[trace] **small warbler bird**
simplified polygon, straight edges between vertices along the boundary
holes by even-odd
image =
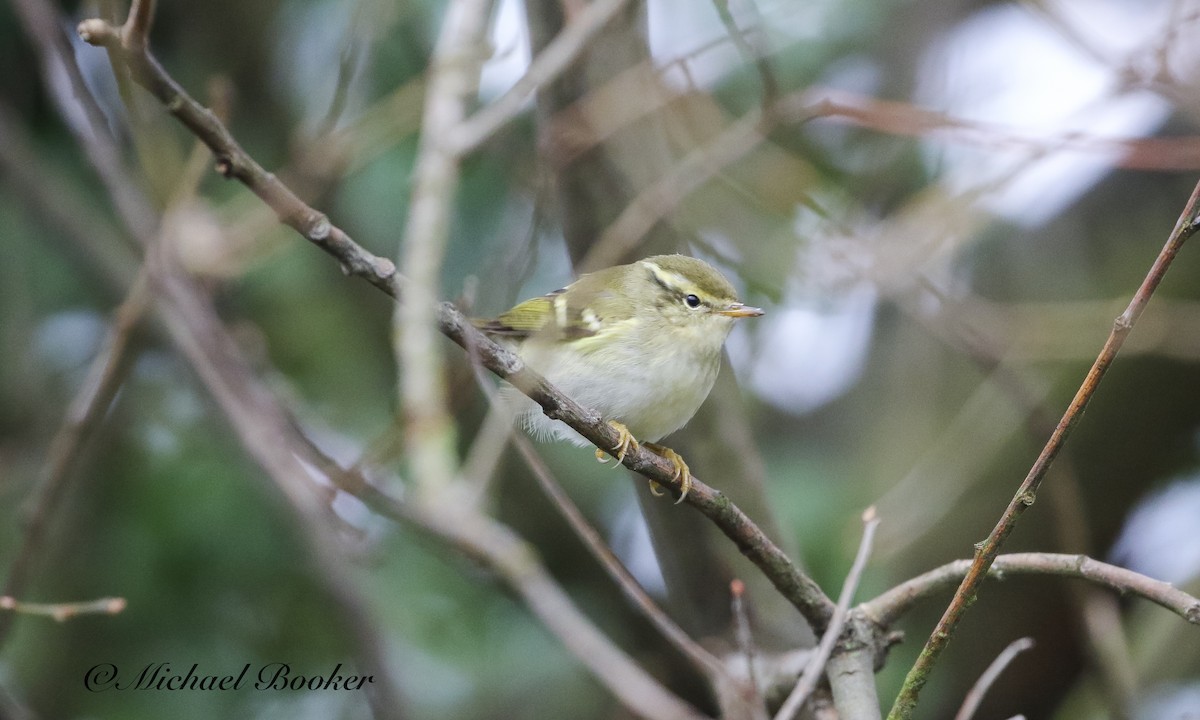
[[[680,255],[662,255],[586,274],[565,288],[522,302],[493,320],[475,321],[481,330],[513,348],[528,366],[585,407],[596,410],[620,434],[620,442],[609,451],[619,461],[642,440],[646,448],[673,462],[682,488],[679,503],[685,498],[691,486],[690,469],[679,454],[654,442],[686,425],[712,389],[720,367],[721,349],[737,318],[763,316],[763,310],[739,303],[734,288],[720,272],[702,260]],[[521,395],[519,415],[527,430],[538,439],[553,437],[585,446],[589,442],[562,422],[546,417],[535,403]],[[605,452],[597,448],[596,459],[606,463]],[[660,486],[651,482],[652,493],[662,495]]]

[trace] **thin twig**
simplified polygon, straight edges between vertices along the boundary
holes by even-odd
[[[847,123],[893,136],[946,140],[999,152],[1025,152],[1041,155],[1053,150],[1099,156],[1114,167],[1149,170],[1192,170],[1200,168],[1200,138],[1195,135],[1145,138],[1123,137],[1105,137],[1087,133],[1068,133],[1046,136],[1037,136],[1013,127],[967,119],[900,101],[884,100],[836,89],[813,86],[802,92],[791,93],[781,98],[776,110],[785,122],[817,116],[827,121]]]
[[[950,346],[967,356],[992,375],[992,379],[1004,388],[1012,400],[1026,411],[1026,431],[1034,440],[1052,433],[1056,421],[1043,402],[1045,392],[1033,381],[1009,367],[997,341],[980,332],[979,312],[988,310],[987,306],[977,303],[966,303],[968,318],[958,318],[959,313],[950,313],[946,322],[936,323],[927,314],[910,307],[910,313]],[[1121,620],[1117,599],[1102,589],[1089,584],[1072,585],[1070,596],[1085,632],[1089,655],[1103,681],[1104,690],[1109,697],[1114,717],[1127,718],[1135,695],[1137,680]],[[1051,486],[1050,503],[1056,518],[1054,526],[1060,548],[1064,552],[1091,554],[1091,546],[1086,527],[1086,502],[1077,473],[1068,454],[1057,459],[1055,469],[1056,479]],[[949,297],[927,276],[921,279],[928,290],[944,301]],[[1124,352],[1132,351],[1136,342],[1132,337]],[[1142,316],[1143,327],[1149,318]],[[953,305],[963,306],[961,299]],[[1052,311],[1051,306],[1039,310]],[[1111,302],[1106,307],[1111,312]]]
[[[11,611],[11,614],[35,615],[49,617],[58,622],[64,622],[79,615],[90,614],[103,614],[114,615],[123,611],[127,607],[126,599],[119,597],[110,597],[93,600],[67,603],[36,603],[19,601],[8,595],[2,595],[0,599],[0,610]]]
[[[148,36],[153,23],[155,12],[156,0],[132,0],[129,15],[122,29],[122,41],[125,46],[135,50],[144,48],[148,46]]]
[[[1085,580],[1125,595],[1132,594],[1153,602],[1178,615],[1193,624],[1200,625],[1200,600],[1166,582],[1153,579],[1142,574],[1081,555],[1041,553],[1016,553],[997,556],[987,575],[993,579],[1002,579],[1009,575],[1025,574],[1054,575]],[[949,589],[964,578],[973,565],[972,561],[964,559],[948,563],[902,583],[859,606],[873,622],[885,627],[892,625],[918,602]]]
[[[982,701],[985,694],[1003,671],[1017,655],[1034,647],[1033,638],[1024,637],[1011,642],[988,667],[968,692],[961,707],[955,716],[954,720],[971,720]]]
[[[795,686],[773,720],[792,720],[815,688],[827,661],[842,633],[853,598],[869,558],[874,537],[879,521],[874,507],[870,507],[862,515],[864,526],[862,537],[855,559],[844,582],[833,617],[818,646],[817,651],[809,661]]]
[[[1123,343],[1185,241],[1200,227],[1200,184],[1197,184],[1174,229],[1127,308],[1116,320],[1108,339],[1071,403],[997,524],[985,541],[978,545],[973,563],[950,604],[925,645],[918,659],[909,672],[889,715],[889,720],[910,718],[915,709],[921,688],[925,685],[936,661],[947,644],[962,617],[975,597],[979,586],[1013,528],[1019,515],[1034,503],[1040,485],[1063,444],[1076,424]]]
[[[392,262],[369,253],[321,213],[303,203],[289,188],[255,162],[216,118],[183,91],[147,53],[124,53],[124,60],[131,68],[133,77],[159,99],[161,103],[217,155],[219,171],[243,183],[274,210],[280,219],[339,261],[345,273],[359,277],[396,299],[404,288]],[[827,626],[833,611],[833,602],[728,498],[693,476],[687,502],[709,517],[767,577],[819,633]],[[612,447],[617,441],[617,432],[595,412],[586,410],[523,365],[520,358],[477,331],[451,304],[443,303],[436,308],[440,331],[462,347],[476,346],[482,364],[535,400],[547,414],[567,424],[598,447]],[[682,487],[671,462],[642,447],[627,454],[622,464],[678,495]],[[111,45],[115,36],[107,22],[92,19],[80,23],[79,35],[92,44]]]
[[[756,667],[756,655],[754,639],[744,599],[745,583],[739,579],[735,579],[730,582],[731,600],[731,612],[735,625],[735,639],[739,650],[745,660],[747,669],[747,676],[751,693],[750,700],[756,704],[761,705],[758,673]]]
[[[476,149],[519,113],[526,99],[534,92],[557,79],[579,56],[596,36],[625,6],[630,0],[595,0],[573,17],[568,25],[533,59],[524,75],[504,94],[453,128],[448,142],[460,156]]]
[[[41,470],[24,517],[23,534],[3,586],[2,594],[10,597],[23,596],[32,578],[36,565],[41,559],[51,521],[67,494],[74,471],[87,443],[96,433],[125,379],[133,355],[131,351],[133,334],[144,314],[148,295],[144,273],[140,273],[124,302],[117,309],[101,349],[90,366],[81,388],[68,407],[66,414],[47,451],[47,461]],[[0,615],[0,646],[6,640],[14,618],[12,614]]]
[[[762,87],[761,107],[765,116],[770,114],[775,106],[780,93],[778,82],[765,52],[752,46],[745,33],[738,25],[729,8],[729,0],[713,0],[713,4],[729,37],[743,57],[745,61],[754,63],[759,76]]]

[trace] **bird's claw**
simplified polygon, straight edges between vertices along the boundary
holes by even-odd
[[[690,470],[687,464],[679,454],[670,448],[656,443],[646,442],[645,447],[671,462],[675,469],[675,475],[672,477],[680,482],[680,495],[675,504],[682,503],[690,491],[692,484]],[[650,480],[650,491],[656,496],[662,496],[664,492],[658,483]]]
[[[682,503],[690,491],[692,484],[690,470],[687,464],[677,452],[665,446],[647,442],[643,446],[672,463],[675,469],[674,479],[680,483],[680,495],[675,504]],[[618,467],[628,452],[638,450],[639,443],[625,426],[619,422],[611,420],[607,423],[619,433],[618,442],[608,451],[598,448],[594,451],[597,460],[602,463],[607,463],[610,456],[616,457]],[[663,496],[665,492],[660,484],[651,479],[649,488],[654,496]]]
[[[619,466],[626,454],[631,450],[635,451],[639,446],[638,442],[624,425],[616,421],[608,421],[609,425],[618,432],[619,437],[617,443],[611,450],[607,452],[599,448],[595,449],[595,455],[598,461],[602,463],[607,463],[609,459],[609,455],[616,458],[617,462],[617,466]]]

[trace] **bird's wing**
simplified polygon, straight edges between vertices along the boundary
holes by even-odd
[[[567,288],[560,289],[546,295],[524,301],[492,320],[475,322],[478,328],[491,335],[520,339],[536,335],[541,339],[551,341],[586,339],[599,336],[620,326],[628,320],[631,311],[618,301],[618,292],[607,286],[611,283],[603,270],[582,277]]]
[[[566,289],[561,289],[546,295],[525,300],[492,320],[474,320],[475,325],[484,332],[490,335],[510,337],[519,339],[553,328],[555,321],[555,302]]]

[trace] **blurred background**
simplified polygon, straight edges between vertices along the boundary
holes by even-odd
[[[629,5],[568,71],[465,159],[442,277],[442,296],[483,317],[569,282],[578,271],[660,252],[684,251],[716,263],[767,316],[736,327],[721,380],[703,412],[671,443],[699,476],[743,506],[834,596],[858,546],[861,510],[875,504],[883,522],[859,600],[970,552],[994,525],[1173,226],[1200,173],[1199,1],[1189,0],[872,1],[650,0]],[[32,558],[22,550],[23,520],[58,458],[54,443],[137,271],[137,252],[52,98],[73,102],[59,68],[46,84],[22,8],[49,5],[143,192],[163,209],[162,235],[211,294],[242,351],[316,444],[345,465],[366,458],[401,475],[390,301],[278,223],[255,196],[212,171],[211,157],[143,91],[115,81],[107,55],[75,38],[74,24],[93,15],[124,17],[123,3],[0,4],[0,578],[28,562],[20,601],[65,602],[119,595],[127,609],[63,622],[7,613],[0,648],[0,716],[49,718],[366,718],[372,713],[361,692],[87,692],[83,673],[104,662],[133,673],[154,662],[222,674],[278,661],[309,675],[355,665],[348,629],[285,506],[190,367],[153,321],[138,325],[114,402],[98,421],[46,518],[46,541]],[[224,118],[247,151],[372,252],[395,258],[408,212],[426,72],[446,4],[394,0],[160,3],[150,43],[169,74]],[[1200,593],[1200,250],[1186,246],[1005,550],[1088,553]],[[336,497],[348,583],[362,596],[408,718],[613,718],[627,713],[493,577],[450,548]],[[952,717],[971,683],[1012,639],[1036,640],[994,686],[978,718],[1195,718],[1200,711],[1200,633],[1165,610],[1060,579],[1020,576],[986,586],[922,696],[921,718]],[[638,578],[696,638],[728,650],[728,579],[749,582],[756,640],[766,652],[807,642],[801,619],[693,511],[646,499],[643,481],[594,462],[588,449],[538,445],[555,475]],[[486,483],[489,510],[531,542],[578,605],[643,667],[703,709],[713,710],[700,682],[620,596],[509,450]],[[583,4],[577,0],[500,0],[492,13],[478,103],[497,99]],[[470,456],[488,407],[458,349],[445,344],[452,410],[462,457]],[[886,708],[949,597],[921,605],[899,625],[906,634],[877,678]]]

